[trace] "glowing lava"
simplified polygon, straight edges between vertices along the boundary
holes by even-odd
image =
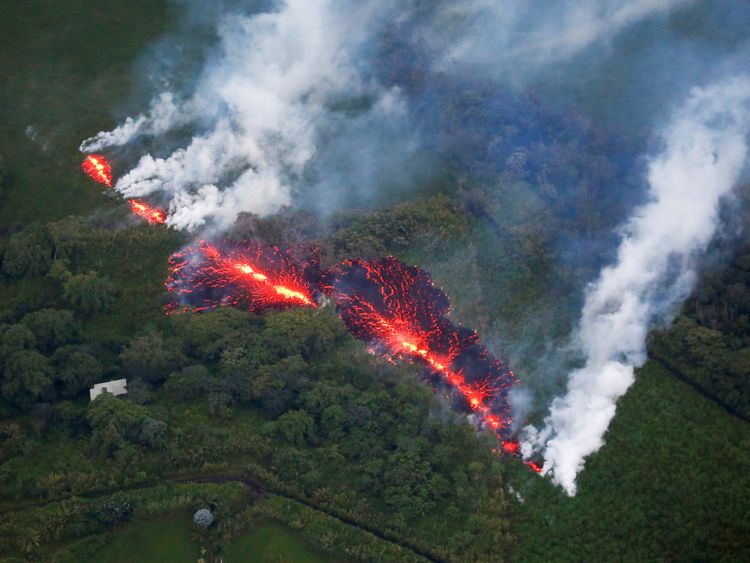
[[[82,168],[85,173],[96,182],[104,184],[111,188],[112,176],[111,167],[107,160],[102,155],[88,155],[84,160],[82,164]]]
[[[169,291],[175,294],[175,302],[167,308],[173,310],[183,305],[192,310],[201,310],[223,305],[230,305],[256,312],[271,308],[286,308],[299,306],[316,307],[314,285],[308,282],[311,270],[316,270],[317,261],[313,260],[303,266],[288,253],[276,248],[250,242],[239,245],[221,244],[222,248],[202,241],[199,247],[187,249],[170,257],[170,276],[166,284]]]
[[[133,213],[145,219],[153,224],[162,224],[166,222],[166,217],[163,211],[159,209],[150,207],[147,203],[132,199],[128,201]]]
[[[536,473],[541,473],[543,469],[543,468],[539,463],[532,461],[526,461],[525,464],[529,467]]]
[[[370,344],[370,349],[391,357],[401,357],[420,363],[436,376],[430,378],[447,385],[450,397],[474,414],[481,425],[488,426],[502,439],[509,433],[511,419],[507,396],[508,392],[516,380],[515,374],[502,363],[490,355],[487,349],[478,344],[478,335],[473,331],[455,325],[448,320],[449,302],[444,292],[433,285],[429,274],[419,268],[408,266],[390,257],[375,261],[348,260],[332,268],[323,278],[323,290],[334,297],[341,317],[353,336]]]

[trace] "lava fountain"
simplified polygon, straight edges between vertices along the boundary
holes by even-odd
[[[112,185],[112,176],[111,167],[108,161],[101,155],[88,155],[84,160],[82,164],[82,168],[85,174],[95,181],[104,184],[110,188]]]

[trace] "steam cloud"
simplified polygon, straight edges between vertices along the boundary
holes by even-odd
[[[156,194],[169,204],[168,225],[191,231],[209,223],[219,228],[228,226],[241,210],[267,215],[292,202],[294,190],[316,157],[320,157],[328,174],[343,184],[339,189],[370,183],[377,170],[404,170],[401,162],[418,143],[408,136],[408,100],[396,86],[383,87],[373,75],[377,38],[383,31],[409,20],[409,41],[428,44],[432,58],[424,71],[474,64],[510,79],[509,70],[523,68],[529,72],[574,55],[593,43],[611,37],[628,24],[683,3],[688,0],[647,0],[565,1],[543,12],[525,0],[515,0],[500,6],[477,0],[437,3],[312,0],[287,0],[270,12],[246,15],[233,11],[218,19],[219,48],[207,63],[193,93],[185,97],[168,90],[154,97],[149,113],[126,120],[114,130],[102,132],[80,144],[83,152],[93,152],[180,130],[195,131],[188,142],[177,148],[143,156],[131,171],[119,178],[114,188],[127,197],[142,197]],[[337,147],[335,158],[323,159],[320,138],[341,135],[347,148]],[[364,115],[347,116],[336,104],[366,100]],[[373,143],[376,129],[384,129],[391,138]],[[406,123],[399,131],[387,124]],[[331,199],[330,190],[320,197]]]
[[[740,176],[747,156],[747,135],[750,128],[750,78],[736,77],[693,92],[692,97],[677,114],[665,134],[666,149],[649,164],[650,201],[636,211],[625,228],[616,263],[604,269],[587,293],[578,334],[579,344],[587,359],[584,366],[570,374],[566,396],[554,400],[542,432],[529,428],[530,437],[523,447],[527,456],[535,448],[544,448],[544,470],[572,496],[576,491],[575,475],[583,468],[585,458],[603,445],[603,437],[615,413],[616,403],[634,381],[634,369],[644,364],[646,357],[645,341],[650,326],[670,314],[689,294],[694,278],[691,260],[708,245],[716,230],[720,199],[730,193]]]
[[[451,3],[440,9],[437,20],[441,26],[430,30],[440,32],[441,38],[428,32],[425,37],[437,45],[443,45],[441,65],[447,66],[454,62],[465,63],[503,71],[505,80],[526,78],[553,63],[563,61],[579,53],[595,43],[612,39],[625,27],[649,17],[692,2],[694,0],[564,0],[547,4],[525,0],[513,0],[500,3],[482,1]],[[443,37],[447,33],[454,40],[446,44]]]
[[[399,111],[394,95],[365,80],[348,55],[357,51],[359,36],[365,36],[373,14],[367,7],[353,8],[346,14],[340,14],[331,3],[323,0],[290,0],[279,11],[242,17],[236,14],[222,19],[219,25],[220,57],[207,66],[193,96],[181,102],[172,92],[161,93],[155,100],[148,115],[128,119],[113,131],[100,133],[82,143],[81,151],[89,152],[128,143],[143,135],[159,135],[179,127],[192,126],[200,130],[186,145],[163,157],[145,155],[132,170],[117,181],[115,188],[126,197],[142,197],[158,191],[169,197],[169,224],[179,229],[195,229],[211,218],[220,226],[226,226],[243,210],[267,214],[290,202],[292,181],[301,174],[316,151],[316,128],[322,123],[334,120],[331,107],[337,100],[355,96],[369,96],[376,99],[369,112],[387,114]]]

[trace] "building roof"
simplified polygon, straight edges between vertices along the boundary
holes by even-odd
[[[127,392],[127,379],[119,379],[95,384],[90,390],[90,398],[92,402],[95,399],[100,395],[104,393],[108,393],[116,396],[126,394]]]

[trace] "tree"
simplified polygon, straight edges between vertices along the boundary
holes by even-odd
[[[73,398],[99,380],[103,372],[103,368],[97,359],[77,346],[64,346],[56,350],[52,357],[52,361],[55,366],[55,378],[60,388],[60,396],[67,398]]]
[[[85,315],[90,316],[110,310],[115,300],[113,287],[109,281],[93,272],[71,276],[63,285],[63,298],[75,309]]]
[[[150,383],[161,383],[167,378],[168,374],[185,364],[186,359],[181,350],[181,342],[175,339],[165,340],[158,334],[152,334],[131,340],[127,347],[121,352],[120,357],[126,370],[133,376],[141,378]]]
[[[305,445],[305,443],[314,443],[316,439],[315,422],[309,414],[301,410],[294,410],[281,415],[276,422],[276,428],[284,439],[290,443],[297,446]]]
[[[167,427],[165,422],[149,417],[142,420],[138,441],[142,444],[152,449],[158,449],[163,448]]]
[[[70,216],[64,219],[56,221],[47,225],[50,237],[54,247],[54,255],[55,259],[73,259],[80,251],[83,245],[83,234],[82,221],[80,217]]]
[[[14,353],[18,351],[31,349],[35,346],[36,342],[34,335],[27,326],[20,324],[9,324],[0,326],[0,364],[6,361]]]
[[[48,270],[52,261],[53,249],[49,234],[43,225],[36,223],[30,226],[23,231],[12,236],[8,244],[3,260],[3,272],[7,275],[12,277],[35,276],[44,275]]]
[[[63,345],[72,342],[78,335],[79,327],[71,311],[54,309],[44,309],[27,314],[22,318],[21,323],[28,327],[35,336],[38,348],[43,352],[50,352]]]
[[[275,418],[297,405],[300,394],[309,387],[310,381],[308,376],[309,366],[300,356],[290,356],[270,366],[262,366],[252,380],[252,393],[254,397],[260,400],[264,410],[270,416]]]
[[[67,259],[54,259],[47,274],[48,278],[64,284],[68,280],[70,279],[72,275],[69,269],[70,265]]]
[[[210,372],[203,365],[192,365],[184,368],[180,371],[171,373],[164,387],[168,393],[178,400],[183,401],[190,401],[202,396],[206,393],[210,382]]]
[[[301,308],[268,315],[263,335],[269,346],[277,350],[283,355],[301,354],[306,359],[329,350],[336,339],[344,333],[343,324],[334,315],[318,314]]]
[[[18,546],[24,553],[29,554],[33,553],[40,545],[40,534],[35,528],[26,527],[18,531]]]
[[[106,456],[116,455],[121,450],[125,450],[135,445],[142,445],[155,449],[163,446],[163,439],[167,429],[166,424],[151,417],[149,411],[146,407],[122,400],[110,394],[102,394],[93,401],[88,407],[86,417],[92,429],[92,441]]]
[[[210,414],[221,419],[228,419],[232,417],[231,405],[234,401],[232,396],[226,393],[220,392],[213,392],[208,395],[208,405]]]
[[[36,403],[30,410],[30,415],[29,419],[32,427],[37,434],[42,433],[53,419],[55,415],[55,411],[53,407],[50,403]]]
[[[185,315],[174,317],[174,325],[177,336],[184,342],[186,352],[192,357],[205,361],[212,361],[217,359],[228,346],[237,346],[237,342],[246,342],[263,324],[263,318],[246,312],[230,308],[222,308],[199,315]]]
[[[153,390],[151,386],[141,379],[136,378],[128,381],[126,399],[137,404],[142,405],[149,403],[153,400]]]
[[[23,350],[12,354],[5,367],[5,375],[1,389],[3,397],[22,408],[27,408],[40,399],[51,399],[55,393],[51,376],[52,370],[47,357],[35,351]]]
[[[65,400],[55,404],[55,417],[58,427],[61,427],[73,435],[81,434],[88,431],[85,417],[86,413],[86,408],[82,405],[77,404],[71,401]]]

